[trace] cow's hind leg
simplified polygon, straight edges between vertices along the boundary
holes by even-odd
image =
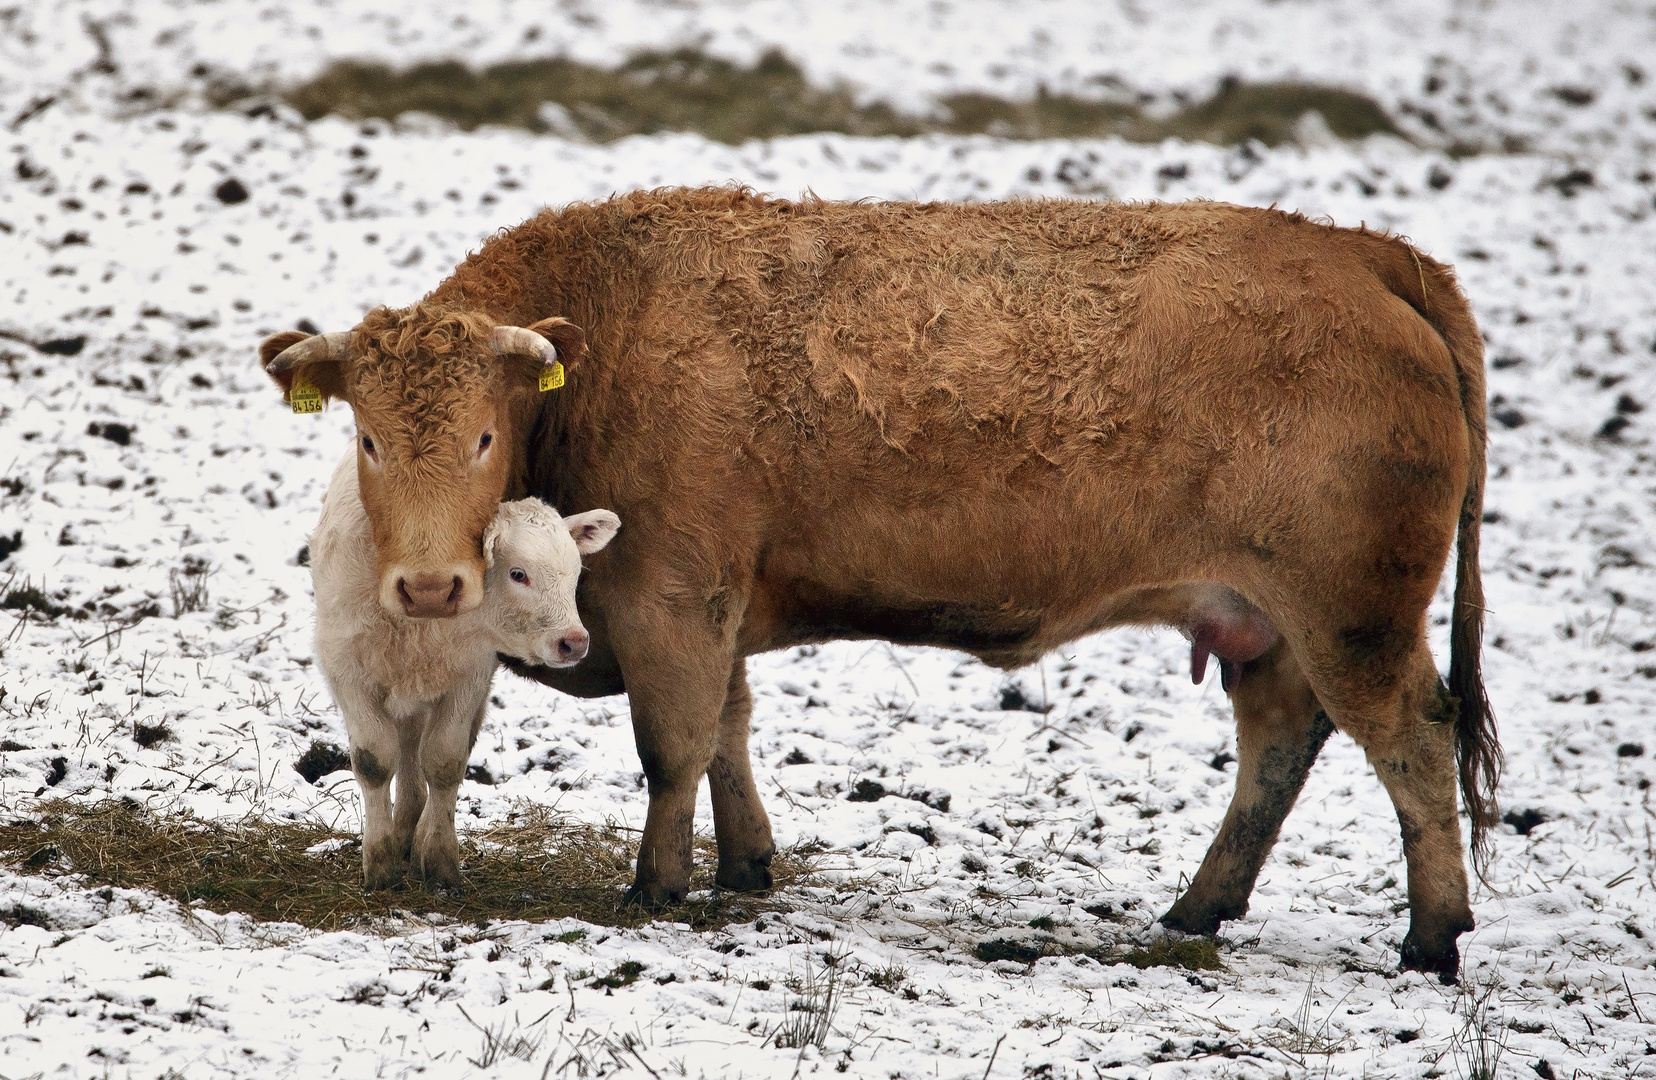
[[[1388,707],[1367,713],[1336,714],[1336,721],[1356,739],[1388,792],[1398,816],[1407,871],[1411,924],[1401,948],[1402,967],[1437,974],[1444,983],[1454,982],[1459,968],[1458,935],[1474,928],[1458,815],[1454,704],[1423,641],[1415,647]]]
[[[708,774],[719,860],[715,882],[719,887],[739,891],[761,891],[772,887],[770,866],[775,850],[770,822],[758,795],[752,775],[749,741],[752,701],[743,658],[734,661],[718,726],[718,746]]]
[[[1260,658],[1243,665],[1233,699],[1237,725],[1238,764],[1235,794],[1220,828],[1190,886],[1160,921],[1169,927],[1186,933],[1212,934],[1222,921],[1243,917],[1258,874],[1304,784],[1310,768],[1333,728],[1284,641],[1279,641]]]

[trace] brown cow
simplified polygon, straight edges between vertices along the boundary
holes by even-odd
[[[1084,634],[1123,624],[1176,625],[1193,638],[1193,666],[1216,654],[1238,718],[1238,792],[1196,878],[1162,922],[1198,934],[1245,913],[1254,880],[1325,738],[1336,727],[1362,745],[1393,800],[1402,829],[1412,916],[1402,963],[1454,978],[1458,935],[1472,926],[1456,805],[1456,758],[1476,851],[1491,820],[1499,752],[1479,673],[1482,604],[1477,552],[1485,464],[1485,411],[1480,337],[1450,271],[1394,238],[1226,204],[1136,205],[1033,201],[978,205],[785,202],[733,189],[648,191],[544,213],[491,239],[424,300],[404,310],[374,309],[348,334],[278,334],[261,345],[262,362],[285,391],[297,375],[348,403],[383,463],[362,484],[379,556],[382,601],[410,614],[444,616],[476,603],[481,537],[498,500],[535,493],[568,510],[613,507],[629,527],[583,576],[579,603],[593,646],[584,666],[522,673],[576,695],[627,693],[650,798],[631,897],[651,905],[679,901],[690,881],[692,817],[701,777],[709,777],[723,888],[766,888],[773,837],[750,772],[746,656],[799,643],[863,637],[954,648],[1011,669]],[[1426,648],[1426,611],[1459,533],[1449,686]],[[536,375],[557,356],[570,368],[569,386],[541,394]],[[510,453],[478,455],[490,438]]]

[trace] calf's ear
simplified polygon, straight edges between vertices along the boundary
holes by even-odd
[[[526,328],[544,337],[553,343],[566,370],[572,372],[579,364],[586,352],[585,334],[581,327],[561,317],[552,317],[535,322]]]
[[[613,539],[620,527],[620,518],[610,510],[599,509],[563,518],[564,523],[581,554],[590,554],[601,550]]]
[[[482,550],[486,571],[492,568],[502,539],[502,524],[499,514],[489,522],[482,537]]]
[[[263,340],[259,347],[260,366],[281,389],[285,399],[289,398],[295,383],[301,379],[320,390],[325,400],[336,398],[345,399],[343,365],[334,359],[320,359],[310,362],[302,362],[289,366],[279,365],[277,370],[272,370],[273,361],[291,347],[317,336],[294,330],[278,333]],[[317,353],[319,357],[330,351],[318,348]]]

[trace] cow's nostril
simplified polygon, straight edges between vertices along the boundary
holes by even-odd
[[[447,602],[451,604],[457,604],[462,596],[463,591],[463,582],[461,576],[455,575],[452,579],[452,587],[447,599]]]
[[[396,592],[405,607],[412,607],[414,602],[407,589],[406,584],[406,579],[398,578],[396,586]]]

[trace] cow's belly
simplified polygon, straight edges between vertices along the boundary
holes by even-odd
[[[759,649],[835,639],[880,639],[902,644],[948,647],[983,656],[1023,654],[1033,649],[1036,655],[1045,650],[1035,644],[1041,637],[1042,611],[966,600],[897,600],[872,596],[839,595],[807,583],[796,583],[773,617],[758,627],[769,640],[752,642]]]
[[[969,653],[994,666],[1010,669],[1030,664],[1045,653],[1086,634],[1118,626],[1165,626],[1177,628],[1192,641],[1192,670],[1198,681],[1210,653],[1226,664],[1244,663],[1264,653],[1279,635],[1262,611],[1226,585],[1205,581],[1131,588],[1101,595],[1079,587],[1050,598],[1029,597],[998,602],[977,598],[906,600],[834,591],[817,583],[791,581],[783,587],[758,583],[741,630],[742,651],[750,654],[794,645],[844,639],[879,639],[901,644],[943,647]]]

